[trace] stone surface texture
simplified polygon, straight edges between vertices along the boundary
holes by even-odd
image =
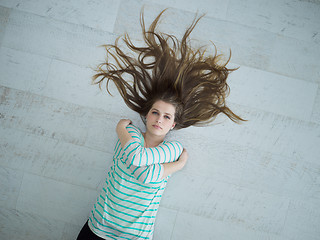
[[[161,10],[168,8],[158,29],[180,37],[196,15],[206,14],[201,20],[191,36],[194,45],[209,45],[209,51],[214,51],[209,42],[214,42],[219,52],[227,56],[232,51],[230,66],[240,68],[230,74],[229,80],[231,92],[227,102],[234,111],[248,121],[238,125],[222,116],[218,116],[215,123],[203,128],[193,127],[171,133],[169,137],[178,139],[189,152],[189,161],[185,168],[171,177],[161,203],[155,228],[154,240],[269,240],[320,240],[320,234],[320,1],[296,0],[169,0],[89,0],[0,0],[0,240],[74,240],[86,220],[110,166],[116,138],[115,125],[120,118],[130,118],[137,125],[144,128],[139,116],[126,107],[115,87],[111,85],[113,97],[90,83],[96,66],[105,59],[105,51],[101,45],[114,42],[117,37],[127,32],[134,41],[141,42],[139,19],[140,10],[144,8],[145,21],[147,26]]]

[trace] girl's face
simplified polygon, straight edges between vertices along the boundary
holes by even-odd
[[[146,123],[147,131],[153,135],[162,136],[164,137],[175,125],[174,119],[175,113],[175,108],[172,104],[164,102],[165,101],[159,100],[153,104],[146,117]]]

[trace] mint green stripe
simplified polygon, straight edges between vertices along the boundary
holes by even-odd
[[[106,188],[110,191],[107,191],[115,198],[121,201],[130,203],[136,205],[144,207],[148,207],[150,205],[146,205],[134,202],[129,200],[123,199],[117,196],[113,193],[109,187]],[[156,205],[161,203],[159,202],[154,202],[150,203],[152,205]]]
[[[155,162],[155,158],[154,153],[152,149],[150,149],[153,157],[153,165]]]
[[[138,150],[136,149],[140,147],[138,145],[137,147],[130,151],[127,155],[127,159],[129,159],[130,154],[135,151]],[[132,159],[129,166],[130,168],[133,164],[134,160],[136,156],[136,153],[132,158]]]
[[[139,228],[129,227],[124,226],[119,223],[114,222],[106,218],[102,215],[98,209],[97,211],[96,204],[94,204],[94,207],[96,211],[100,216],[103,219],[107,221],[123,228],[131,229],[145,232],[149,232],[153,230],[144,230]],[[132,223],[132,224],[135,222],[129,222],[131,221],[122,220],[125,222]],[[146,225],[153,225],[153,223],[148,223],[150,224],[143,224]],[[121,220],[120,217],[119,220]],[[118,218],[117,216],[116,218]]]
[[[152,181],[154,177],[154,169],[153,167],[152,175],[151,176]],[[153,165],[154,165],[154,164],[153,163]]]
[[[158,181],[160,177],[161,169],[161,165],[159,164],[160,165],[159,170],[160,168],[160,171],[158,171],[157,181]]]
[[[128,179],[120,177],[126,181],[139,186],[144,188],[151,189],[157,189],[160,187],[152,187],[147,185],[143,185],[139,183],[131,181]],[[120,167],[117,161],[117,165],[116,165],[119,170],[124,174],[129,177],[135,179],[135,178],[127,173],[121,168]],[[147,183],[150,184],[157,184],[155,183]]]
[[[114,152],[116,153],[116,149],[118,148],[120,142],[118,138],[118,142],[117,140],[116,144],[114,148]]]
[[[107,237],[111,238],[115,240],[117,240],[117,238],[119,234],[117,234],[110,232],[105,231],[96,227],[94,223],[94,222],[90,216],[89,219],[91,223],[95,230],[98,230],[108,235],[104,235]],[[116,231],[120,232],[121,235],[126,234],[126,233],[120,231],[114,228],[106,226],[105,224],[104,226],[113,230]],[[92,213],[93,219],[94,217],[95,222],[102,225],[98,220],[94,215],[93,211],[91,211]],[[129,240],[129,238],[123,237],[120,238],[123,239]],[[112,237],[115,236],[116,238]]]
[[[133,130],[136,134],[139,134],[139,130],[137,129],[138,128],[133,125],[131,125],[127,126],[128,131],[129,130]]]
[[[176,142],[177,145],[179,149],[180,153],[181,154],[183,150],[183,148],[182,150],[180,146],[182,145],[180,143]]]
[[[158,153],[159,157],[159,162],[161,158],[159,150],[156,148],[155,148]]]
[[[148,157],[148,153],[145,148],[146,161],[146,165],[148,165],[148,160],[149,162]]]
[[[155,218],[155,216],[146,216],[134,215],[120,211],[110,206],[105,200],[105,198],[102,198],[104,197],[100,194],[101,199],[103,200],[105,205],[106,205],[111,209],[114,211],[124,215],[126,215],[130,217],[137,218]],[[103,210],[104,208],[105,207],[101,205],[99,201],[98,203],[102,208]],[[144,212],[146,211],[139,211],[143,213]],[[106,212],[105,209],[104,212]]]
[[[136,192],[139,193],[144,193],[152,195],[155,197],[162,197],[162,193],[161,195],[155,195],[154,196],[155,192],[150,193],[150,192],[143,191],[138,189],[131,188],[127,186],[122,184],[113,177],[113,178],[112,178],[116,183],[122,187],[123,187]],[[124,194],[124,193],[120,191],[113,185],[112,185],[111,180],[109,179],[110,183],[114,189],[119,192]],[[163,188],[155,189],[158,190],[156,191],[161,193],[166,188],[164,187]],[[110,179],[112,174],[112,176],[115,176],[110,172],[108,173],[109,177]],[[115,173],[122,179],[123,179],[116,171]],[[141,200],[151,200],[153,199],[149,199],[146,198],[144,199]],[[128,195],[131,196],[137,197],[138,196],[132,195]],[[108,185],[107,179],[106,182]],[[160,183],[162,181],[161,179]]]
[[[139,166],[141,166],[142,155],[142,151],[140,151],[140,155]]]
[[[148,173],[147,173],[145,178],[142,180],[140,180],[144,183],[146,183],[147,178],[148,178],[150,167],[151,166],[149,166],[145,167],[145,168],[140,174],[137,178],[139,180],[142,175],[148,170]]]
[[[121,198],[117,196],[111,191],[109,187],[108,186],[109,193],[115,198],[121,201],[130,203],[136,205],[144,207],[148,207],[148,205],[146,205],[138,203],[128,200]]]
[[[117,170],[114,171],[118,177],[125,181],[130,183],[144,188],[149,189],[159,190],[160,191],[166,189],[163,187],[164,188],[154,187],[148,187],[135,182],[134,182],[122,177],[117,171]],[[141,192],[148,194],[154,194],[154,192],[150,192],[137,189],[136,191]],[[123,170],[122,169],[118,167],[119,170],[123,172]],[[158,183],[147,183],[150,184],[160,184]]]
[[[142,191],[137,189],[131,188],[118,182],[114,177],[114,175],[111,176],[113,176],[113,180],[117,182],[120,186],[128,189],[131,190],[141,193],[151,194],[154,195],[155,193],[155,192],[151,192],[153,193]],[[160,192],[162,191],[162,193],[165,188],[161,188],[159,189],[155,189],[159,191],[156,192]],[[110,177],[111,177],[110,174],[111,173],[108,173]],[[115,173],[119,176],[117,172]],[[157,195],[154,197],[158,197]],[[122,179],[124,178],[121,178],[121,175],[120,178]],[[160,196],[161,198],[161,195]]]
[[[93,221],[90,216],[89,219],[95,229],[105,233],[115,235],[117,237],[119,237],[119,234],[123,235],[127,235],[132,237],[129,238],[125,237],[121,237],[121,239],[124,239],[131,240],[133,235],[133,237],[134,237],[146,239],[149,239],[149,237],[138,236],[138,235],[132,233],[124,232],[120,230],[110,226],[103,224],[94,216],[94,212],[92,211],[91,210],[92,214],[93,219],[94,217],[95,222],[104,227],[105,228],[107,228],[120,233],[117,234],[113,233],[105,231],[105,230],[100,229],[96,227],[94,221]]]
[[[119,178],[126,181],[127,182],[131,183],[132,184],[136,184],[134,185],[140,186],[146,188],[148,188],[144,186],[134,182],[122,177],[117,171],[116,169],[115,171],[114,171]],[[143,192],[149,194],[153,194],[153,192],[141,191]],[[118,165],[118,169],[123,172],[123,171]],[[133,189],[138,192],[140,192],[140,190],[139,190],[132,188]],[[158,188],[153,188],[156,189]],[[149,187],[148,189],[150,189]]]
[[[138,222],[133,221],[129,221],[125,219],[122,218],[110,213],[111,212],[103,211],[104,212],[110,216],[120,220],[121,221],[133,224],[137,223],[136,224],[146,225],[149,226],[154,224],[152,223],[139,222],[137,221]],[[102,209],[103,209],[103,206],[99,203],[98,203]],[[96,211],[100,213],[100,211],[98,210]],[[140,219],[138,218],[136,217],[136,219]]]
[[[164,154],[164,159],[165,157],[164,162],[167,162],[166,157],[166,153],[164,149],[160,146],[158,147],[161,148],[163,150]]]
[[[172,155],[170,147],[166,144],[165,146],[168,148],[169,154],[170,155],[169,162],[175,161],[174,160],[173,158],[172,160]]]
[[[117,152],[113,155],[115,155],[114,158],[118,158],[121,152],[121,148],[122,150],[121,145],[121,144],[119,140],[118,139],[119,142],[119,146],[118,144]]]
[[[135,172],[141,167],[134,166],[135,168],[132,172],[133,176],[135,173]]]
[[[130,143],[124,150],[125,152],[131,145],[137,143],[134,141]]]
[[[111,186],[118,192],[129,197],[133,197],[143,200],[150,201],[153,199],[151,198],[152,199],[145,198],[138,196],[130,194],[124,193],[126,192],[121,191],[116,188],[115,187],[111,181],[110,182]],[[117,180],[113,179],[117,184],[124,187],[124,185],[121,185]]]
[[[118,149],[117,149],[115,154],[114,155],[115,158],[118,158],[119,154],[120,156],[121,151],[122,147],[121,149],[121,144],[119,144]],[[120,142],[119,141],[119,143],[120,143]]]
[[[93,222],[93,221],[90,216],[89,219],[91,221],[92,225],[94,228],[94,229],[104,233],[104,234],[108,234],[103,236],[105,236],[109,238],[111,238],[115,240],[118,240],[112,236],[116,236],[117,238],[117,235],[113,233],[105,231],[101,229],[97,228]],[[94,218],[96,222],[100,224],[100,223],[93,215],[93,219]],[[130,239],[127,238],[122,238],[128,240]]]
[[[174,150],[174,160],[176,160],[177,159],[176,154],[176,150],[173,144],[174,143],[168,142],[173,148]]]
[[[108,195],[107,193],[106,196],[108,200],[109,201],[116,205],[117,205],[125,209],[130,209],[128,210],[136,211],[141,213],[145,212],[143,211],[135,208],[131,208],[127,206],[121,204],[112,200]],[[156,209],[152,209],[150,210],[144,210],[147,211],[156,211]],[[104,198],[100,195],[103,200],[105,201],[105,198]],[[106,192],[106,190],[104,189],[102,190]]]
[[[144,209],[143,211],[136,208],[131,208],[125,205],[123,205],[119,203],[112,200],[108,195],[109,194],[106,194],[106,196],[108,200],[109,201],[125,209],[134,211],[143,213],[145,211],[152,212],[157,211],[157,207],[156,209]],[[103,191],[107,193],[107,192],[106,189],[103,188]],[[105,197],[104,199],[103,196],[100,195],[103,200],[105,201]]]
[[[103,217],[103,215],[97,210],[96,209],[96,207],[94,203],[94,207],[96,211],[94,211],[93,213],[93,217],[96,219],[95,215],[94,217],[95,213],[95,212],[103,219],[108,222],[112,224],[116,225],[122,228],[136,230],[136,231],[145,232],[149,233],[153,231],[151,230],[145,230],[137,228],[123,226],[117,223],[107,219]],[[100,223],[100,222],[96,220],[100,224],[104,226],[106,225]],[[125,232],[124,232],[125,234],[127,233]]]
[[[120,217],[116,216],[117,215],[111,214],[111,213],[104,210],[103,212],[104,212],[108,215],[117,219],[121,220],[121,221],[129,223],[134,224],[134,223],[144,225],[153,225],[153,223],[148,223],[136,221],[129,221]],[[98,206],[99,204],[101,208],[104,209],[104,205],[103,207],[98,201]],[[139,217],[134,217],[135,219],[139,219]],[[98,212],[100,211],[98,210],[97,210]]]
[[[126,222],[132,224],[137,223],[135,224],[145,225],[149,226],[154,224],[155,223],[151,223],[135,222],[129,221],[121,218],[112,214],[108,213],[106,213],[110,216],[123,222]],[[124,227],[126,227],[120,224],[122,223],[117,223],[112,221],[107,218],[104,217],[102,213],[98,210],[96,209],[96,205],[95,207],[96,211],[100,216],[101,218],[109,221],[120,226]],[[137,228],[132,228],[130,229],[135,229],[140,231],[143,229]]]
[[[130,238],[124,237],[121,236],[121,239],[132,240],[132,236],[141,239],[140,238],[146,239],[150,239],[149,237],[145,237],[136,235],[131,233],[125,232],[122,231],[113,227],[109,226],[106,225],[101,223],[94,215],[93,211],[92,210],[92,215],[96,223],[97,223],[105,228],[111,229],[111,230],[119,232],[119,234],[117,234],[116,234],[100,229],[96,227],[93,220],[92,220],[90,216],[89,219],[95,229],[105,233],[115,235],[117,237],[116,240],[120,238],[119,237],[118,235],[120,234],[122,235],[126,235],[131,236]],[[109,235],[105,235],[108,236],[109,238]]]

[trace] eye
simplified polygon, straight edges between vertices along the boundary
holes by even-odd
[[[155,111],[152,111],[152,115],[153,114],[157,115],[159,113]]]
[[[167,119],[170,120],[170,117],[166,115],[166,116],[163,117]]]

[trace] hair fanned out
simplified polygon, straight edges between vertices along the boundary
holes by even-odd
[[[114,63],[107,60],[98,67],[97,72],[93,77],[93,83],[101,86],[105,81],[107,90],[110,94],[108,85],[110,80],[115,84],[118,90],[128,107],[139,113],[142,117],[146,115],[155,101],[160,100],[171,103],[176,107],[176,114],[175,116],[176,128],[185,128],[194,125],[202,125],[213,121],[218,114],[223,113],[233,121],[238,123],[244,120],[232,112],[225,104],[225,99],[229,93],[229,87],[226,81],[229,73],[234,70],[226,67],[228,61],[224,64],[219,64],[219,56],[216,51],[215,55],[211,56],[205,56],[205,49],[201,48],[196,49],[192,49],[189,43],[189,36],[198,22],[202,17],[196,18],[184,34],[180,42],[175,36],[167,34],[156,32],[156,27],[162,14],[166,10],[163,10],[152,23],[147,31],[146,30],[143,16],[143,12],[140,19],[144,41],[146,46],[142,47],[138,47],[132,43],[127,33],[122,38],[127,47],[136,57],[124,53],[119,46],[119,37],[114,44],[105,45],[108,57],[111,57]]]

